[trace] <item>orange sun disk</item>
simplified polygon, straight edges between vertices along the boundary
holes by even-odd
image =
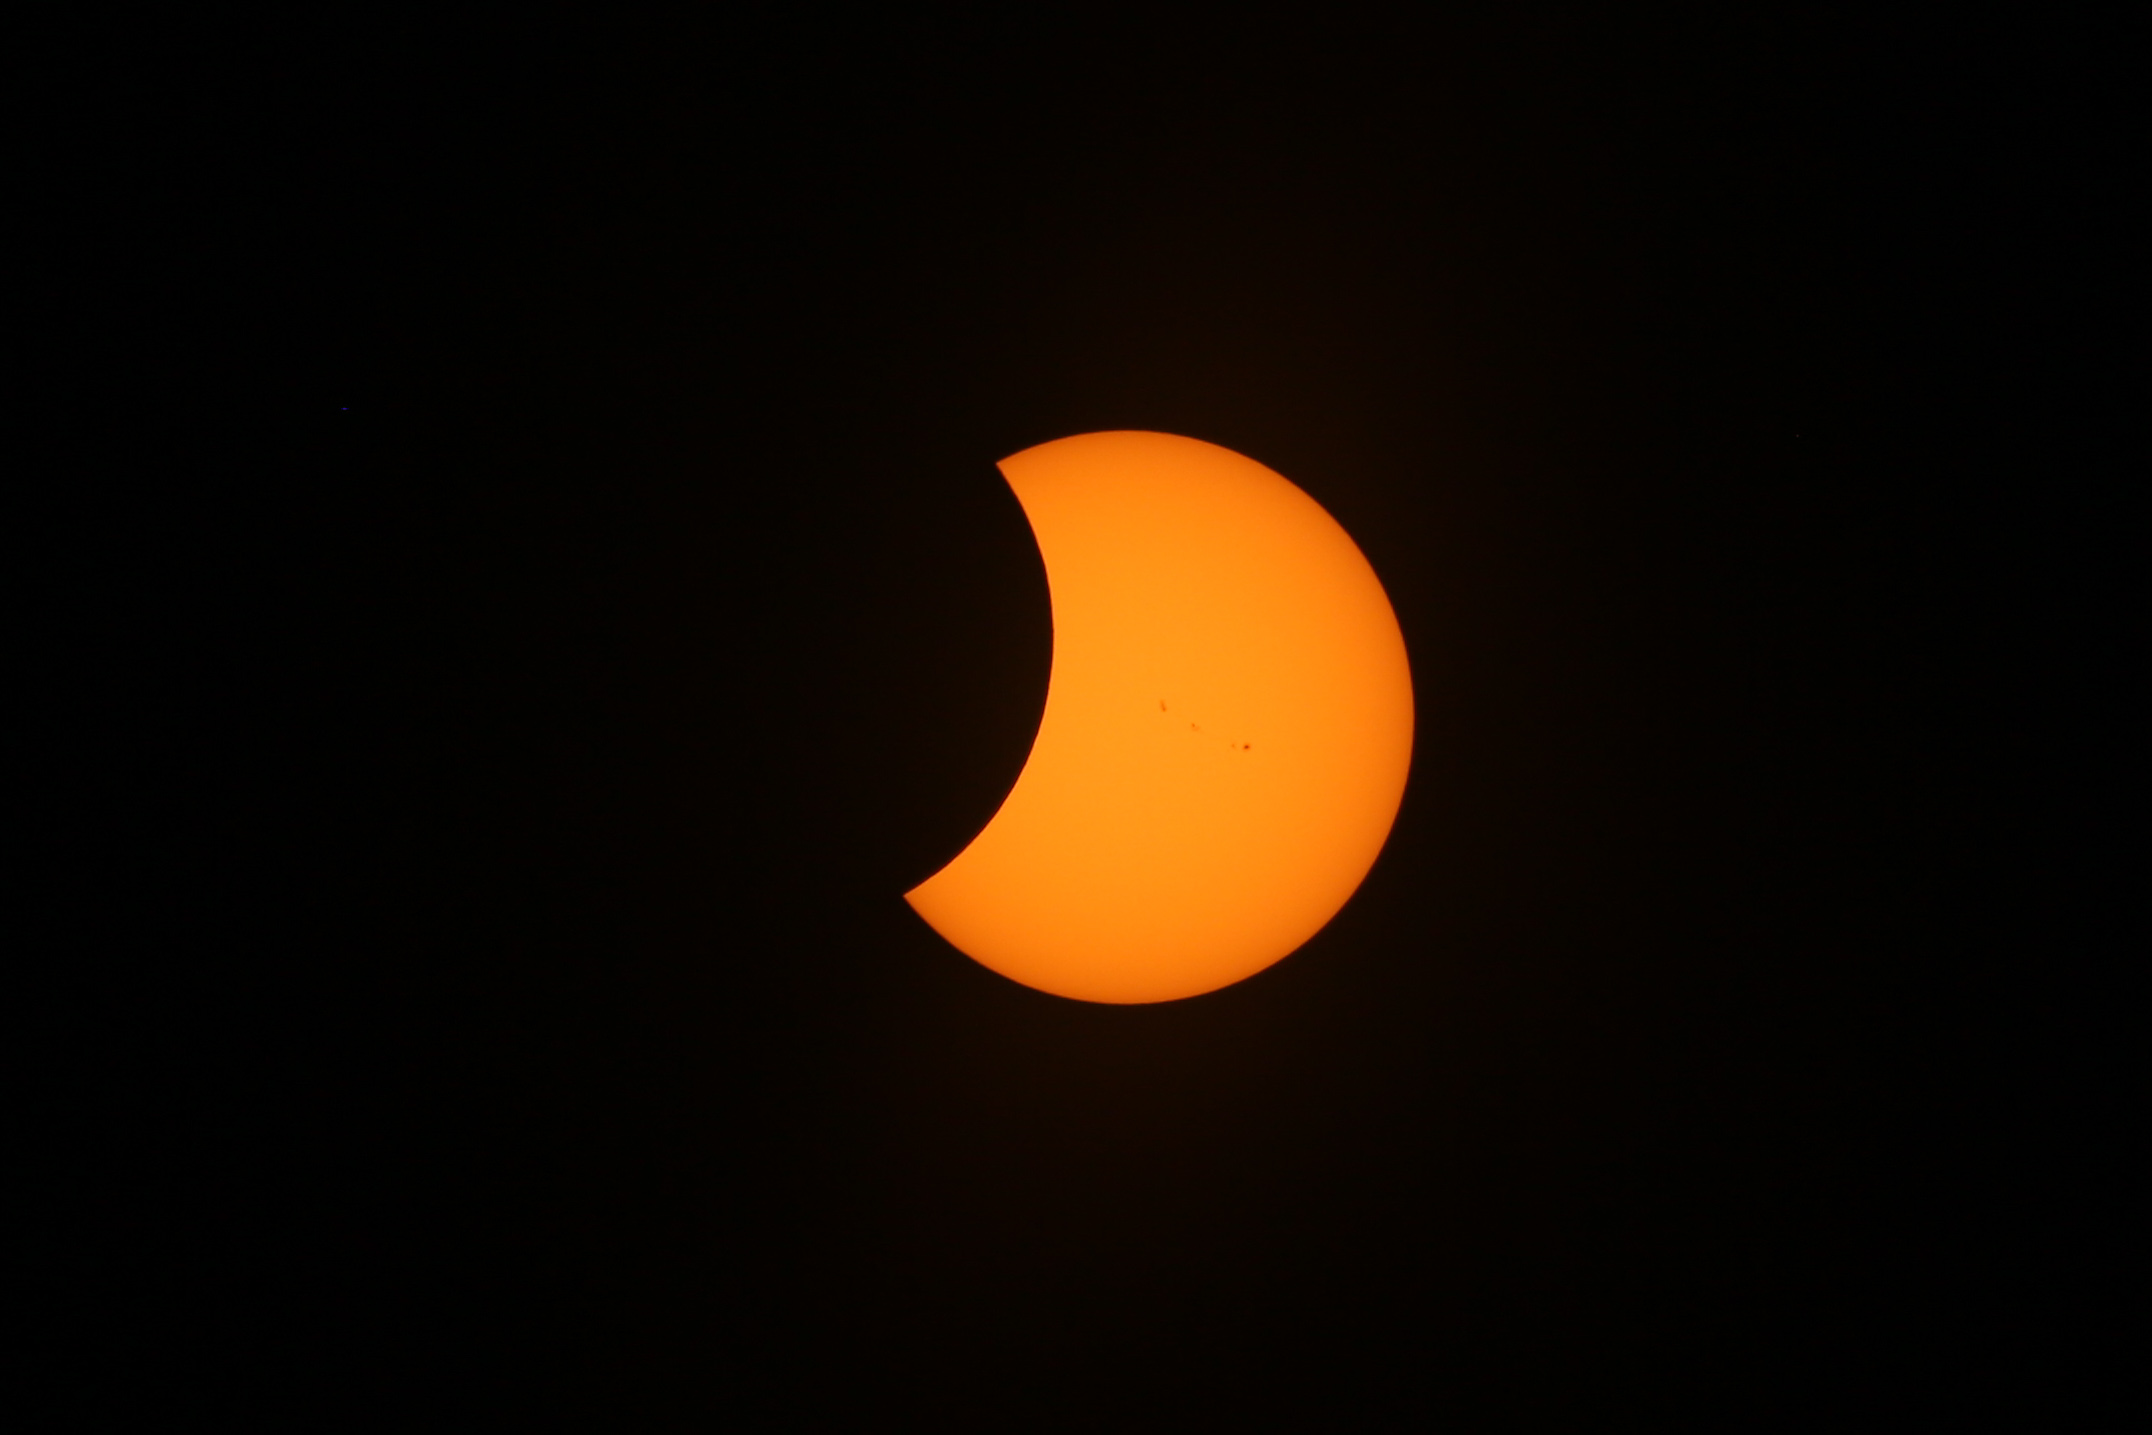
[[[996,816],[963,852],[905,898],[948,941],[989,968],[1045,992],[1096,1002],[1142,1004],[1193,996],[1240,981],[1298,949],[1342,907],[1371,868],[1398,811],[1411,754],[1414,706],[1403,640],[1383,587],[1350,537],[1312,498],[1268,468],[1222,447],[1161,433],[1106,432],[1068,438],[1022,451],[1000,464],[1039,542],[1050,591],[1055,643],[1046,704],[1029,760]]]

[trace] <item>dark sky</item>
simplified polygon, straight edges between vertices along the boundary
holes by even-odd
[[[171,175],[190,142],[150,134],[132,179],[207,265],[180,307],[207,324],[229,284],[262,296],[203,365],[246,351],[227,399],[268,424],[261,494],[170,503],[206,538],[187,584],[127,620],[166,640],[237,617],[225,666],[149,661],[136,696],[171,705],[175,733],[122,802],[173,856],[152,894],[188,956],[116,994],[66,1054],[54,1206],[52,1359],[81,1411],[142,1397],[292,1429],[869,1429],[1578,1428],[1648,1408],[1734,1431],[2009,1394],[1952,1157],[1994,1068],[1967,1071],[1949,978],[1992,901],[1971,860],[2000,793],[1967,794],[1965,533],[1999,506],[1979,464],[1996,425],[1965,384],[1984,335],[2031,301],[1999,281],[1961,305],[1967,266],[1936,241],[1990,131],[1936,119],[1923,37],[1723,6],[1525,22],[888,20],[752,18],[631,34],[536,20],[499,35],[317,26],[184,114],[232,152],[205,198]],[[995,461],[1035,442],[1119,427],[1223,443],[1290,476],[1351,531],[1391,594],[1412,659],[1420,726],[1401,817],[1371,877],[1328,928],[1282,964],[1220,994],[1150,1008],[1091,1007],[1014,986],[945,946],[900,900],[985,824],[1029,751],[1052,653],[1044,573]],[[247,802],[209,803],[186,736],[246,748]]]

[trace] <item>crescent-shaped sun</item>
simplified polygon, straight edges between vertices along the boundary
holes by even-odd
[[[1359,886],[1386,840],[1401,800],[1411,753],[1414,702],[1402,634],[1381,583],[1346,531],[1307,494],[1263,465],[1214,444],[1158,433],[1105,431],[1025,449],[1000,464],[1039,542],[1050,592],[1054,650],[1044,714],[1028,761],[994,819],[946,866],[905,898],[946,940],[992,970],[1044,992],[1101,1003],[1146,1003],[1189,997],[1234,983],[1284,958],[1320,930]]]

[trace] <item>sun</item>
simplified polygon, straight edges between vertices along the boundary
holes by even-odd
[[[1055,643],[1045,708],[1030,757],[1000,810],[964,851],[905,898],[954,946],[1006,977],[1056,995],[1107,1003],[1161,1002],[1209,992],[1261,971],[1301,946],[1335,915],[1369,872],[1396,818],[1410,763],[1415,705],[1402,634],[1379,579],[1344,529],[1301,489],[1252,459],[1198,440],[1147,432],[1101,432],[1023,450],[1000,464],[1038,539],[1050,592]]]

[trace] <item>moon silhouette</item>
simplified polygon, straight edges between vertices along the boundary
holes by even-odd
[[[1334,917],[1369,872],[1395,820],[1410,764],[1414,708],[1404,642],[1383,586],[1347,532],[1305,492],[1264,466],[1220,446],[1168,434],[1122,431],[1080,435],[1029,448],[999,463],[1039,542],[1050,594],[1054,651],[1044,711],[1028,761],[995,817],[960,854],[905,899],[948,942],[993,971],[1041,991],[1095,1003],[1151,1003],[1194,996],[1238,982],[1291,954]]]

